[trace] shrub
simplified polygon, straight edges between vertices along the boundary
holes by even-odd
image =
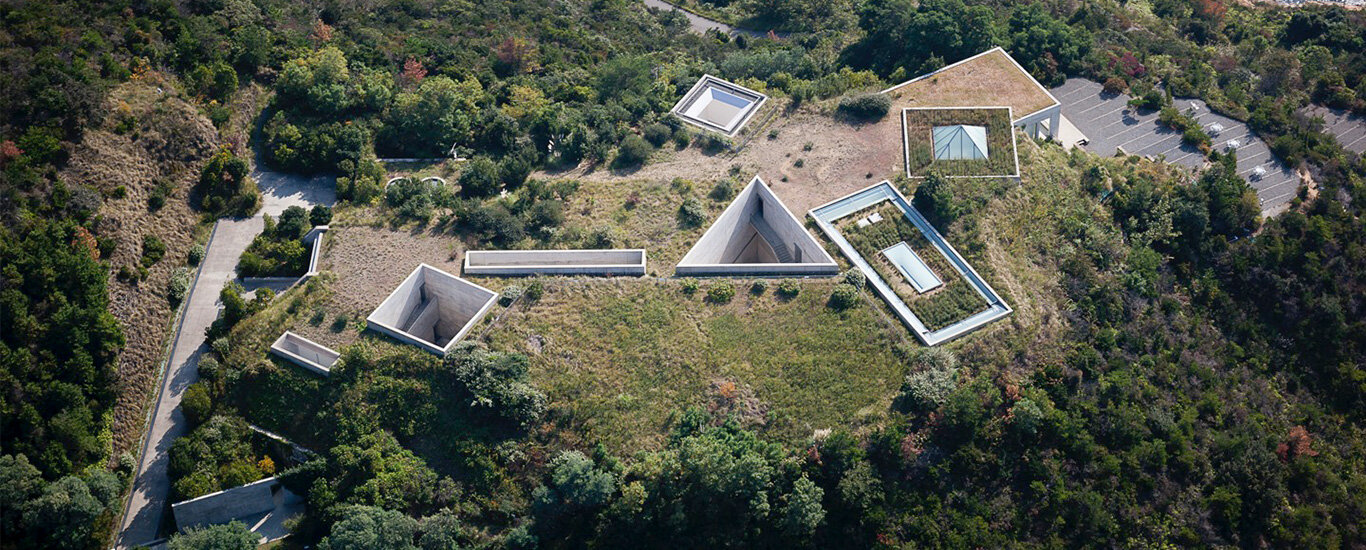
[[[527,301],[532,302],[538,301],[543,296],[544,288],[542,281],[537,280],[529,284],[523,294]]]
[[[1142,110],[1157,110],[1162,108],[1166,102],[1164,96],[1159,92],[1154,90],[1148,92],[1140,97],[1132,99],[1128,102],[1128,106]]]
[[[800,292],[801,286],[799,281],[792,279],[785,279],[778,284],[777,293],[782,296],[790,298],[797,296]]]
[[[148,209],[155,212],[164,206],[168,197],[173,190],[173,187],[169,181],[160,178],[148,195]]]
[[[500,304],[504,306],[510,305],[523,295],[523,290],[521,286],[517,285],[508,285],[500,294]]]
[[[309,220],[312,226],[325,226],[329,224],[332,218],[332,209],[328,206],[319,204],[313,207],[309,213]]]
[[[735,186],[733,180],[729,179],[723,179],[715,184],[709,195],[712,200],[719,201],[725,201],[733,198],[735,191]]]
[[[186,418],[192,426],[198,426],[211,416],[213,408],[213,404],[207,387],[202,383],[194,383],[187,388],[181,402],[181,406]]]
[[[159,261],[164,255],[166,251],[166,245],[157,236],[148,234],[144,236],[142,244],[142,253],[141,260],[144,267],[149,267]]]
[[[852,268],[843,273],[843,281],[859,289],[865,288],[866,280],[866,276],[859,268]]]
[[[709,287],[707,293],[707,299],[711,302],[721,304],[730,302],[735,294],[735,288],[730,282],[720,282]]]
[[[685,294],[690,295],[696,293],[700,286],[697,279],[687,278],[680,281],[681,289]]]
[[[524,428],[538,421],[546,410],[546,396],[527,383],[527,359],[524,355],[491,352],[467,345],[461,349],[447,355],[445,361],[455,380],[470,396],[471,407],[477,412],[486,412],[499,419]]]
[[[675,130],[672,136],[673,141],[676,147],[681,149],[688,146],[691,141],[691,134],[686,129],[680,128]]]
[[[180,267],[175,269],[168,283],[167,293],[167,297],[172,306],[177,306],[182,302],[186,295],[190,285],[190,279],[188,269]]]
[[[688,228],[692,228],[701,225],[705,220],[705,210],[701,202],[696,197],[690,197],[683,201],[678,212],[678,219],[681,226]]]
[[[846,310],[858,304],[859,290],[851,284],[845,283],[841,283],[836,285],[830,297],[828,304],[831,307],[838,310]]]
[[[198,266],[203,260],[206,253],[205,245],[196,243],[196,244],[192,246],[187,255],[187,263],[191,266]]]
[[[762,294],[767,290],[768,286],[768,282],[763,280],[759,280],[752,283],[750,290],[752,294],[758,295]]]
[[[700,143],[701,147],[705,152],[713,154],[732,147],[732,143],[727,137],[710,132],[703,135],[700,139]]]
[[[1128,84],[1124,79],[1117,77],[1110,77],[1104,81],[1102,88],[1104,93],[1109,94],[1120,94],[1125,92],[1128,88]]]
[[[939,366],[907,375],[904,381],[900,397],[903,404],[908,410],[919,412],[928,412],[937,409],[947,402],[948,398],[956,388],[957,367],[944,368]]]
[[[652,149],[651,145],[639,136],[633,134],[626,137],[619,146],[617,155],[613,162],[614,168],[629,168],[639,166],[643,164],[647,161]]]
[[[671,139],[672,135],[672,131],[668,126],[658,123],[654,123],[645,127],[642,132],[645,140],[656,147],[661,147]]]
[[[794,167],[799,168],[805,167],[804,166],[804,159],[802,158],[798,158],[794,163]]]
[[[859,121],[876,121],[886,116],[891,106],[891,99],[884,94],[876,93],[866,93],[853,96],[848,96],[841,99],[837,108],[838,112],[851,119]]]
[[[458,180],[461,195],[470,198],[481,198],[488,197],[498,194],[501,186],[501,179],[498,166],[491,160],[484,158],[477,158],[467,163]]]

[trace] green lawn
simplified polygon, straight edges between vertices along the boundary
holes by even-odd
[[[777,297],[774,283],[762,295],[751,294],[749,281],[736,281],[737,294],[730,304],[709,304],[702,298],[709,285],[723,282],[702,280],[702,289],[692,296],[685,295],[678,280],[580,281],[548,279],[544,298],[511,314],[489,335],[493,349],[526,352],[531,357],[532,383],[548,394],[558,423],[570,425],[588,441],[599,441],[624,454],[660,446],[674,415],[692,405],[733,412],[777,439],[802,442],[816,429],[879,423],[905,375],[892,349],[908,334],[878,309],[866,305],[840,313],[825,306],[833,281],[803,281],[801,294],[790,300]]]

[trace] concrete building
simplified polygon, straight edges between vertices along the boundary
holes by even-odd
[[[833,259],[760,178],[756,175],[676,266],[676,275],[744,276],[755,275],[785,276],[816,275],[832,275],[838,273],[838,266]]]
[[[1031,138],[1056,137],[1062,126],[1060,102],[1002,48],[997,47],[888,88],[882,91],[893,99],[894,107],[934,107],[1010,106],[1017,117],[1012,121],[1014,126],[1022,128]]]
[[[420,264],[370,315],[366,321],[370,328],[438,355],[445,355],[492,308],[498,297],[497,293],[426,264]]]
[[[178,529],[183,531],[188,528],[230,523],[234,521],[242,522],[260,537],[260,543],[270,542],[289,536],[289,531],[285,524],[286,520],[301,514],[305,506],[304,499],[283,487],[274,476],[255,482],[175,503],[171,507]]]

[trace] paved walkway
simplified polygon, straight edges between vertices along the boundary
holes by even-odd
[[[288,207],[335,203],[335,184],[329,177],[307,178],[253,169],[252,177],[256,179],[263,195],[263,207],[255,217],[242,219],[221,219],[216,224],[181,320],[141,454],[131,496],[121,522],[115,547],[123,549],[158,541],[163,530],[173,530],[169,513],[170,481],[168,475],[168,452],[173,442],[187,432],[187,422],[179,407],[184,391],[198,379],[197,367],[200,356],[207,351],[205,331],[217,317],[220,309],[219,294],[228,283],[236,279],[236,267],[241,254],[264,227],[263,214],[277,215]]]
[[[1159,124],[1157,112],[1139,112],[1128,107],[1129,96],[1125,94],[1104,94],[1101,84],[1086,79],[1069,78],[1064,84],[1049,90],[1061,103],[1062,113],[1090,140],[1084,149],[1106,156],[1114,154],[1118,148],[1129,154],[1166,158],[1168,162],[1198,170],[1208,161],[1198,149],[1183,142],[1179,133]],[[1196,99],[1176,99],[1174,104],[1183,111],[1194,106],[1196,121],[1206,129],[1217,123],[1224,129],[1213,138],[1214,147],[1222,151],[1230,141],[1237,141],[1237,170],[1257,192],[1263,213],[1277,212],[1286,207],[1298,189],[1301,180],[1294,172],[1273,156],[1267,144],[1242,122],[1212,112],[1203,101]],[[1267,172],[1259,177],[1253,173],[1259,167]]]

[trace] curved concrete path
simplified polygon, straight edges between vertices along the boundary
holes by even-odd
[[[125,549],[159,542],[163,524],[170,528],[173,520],[167,513],[171,488],[168,473],[168,452],[175,439],[188,433],[188,425],[179,407],[184,391],[198,379],[197,367],[199,359],[208,349],[204,332],[217,317],[221,306],[218,296],[227,283],[236,279],[236,267],[240,256],[264,227],[263,214],[277,215],[290,206],[310,207],[316,204],[335,204],[335,181],[328,176],[304,177],[257,169],[251,172],[262,192],[263,208],[253,218],[221,219],[215,225],[205,256],[190,292],[180,321],[141,453],[131,495],[121,520],[115,548]]]

